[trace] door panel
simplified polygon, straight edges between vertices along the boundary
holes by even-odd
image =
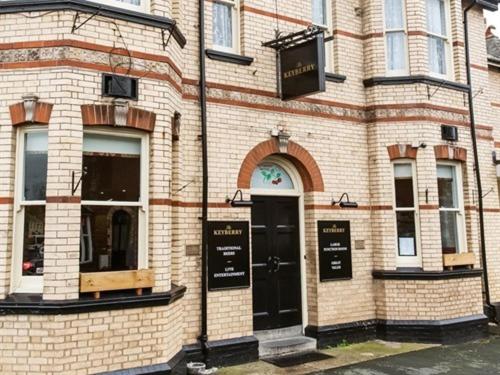
[[[252,221],[252,254],[253,288],[254,330],[272,329],[301,324],[301,287],[300,264],[300,240],[298,212],[298,197],[253,196]]]

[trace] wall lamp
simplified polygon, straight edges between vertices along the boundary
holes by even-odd
[[[498,166],[499,164],[500,166],[500,159],[498,159],[498,156],[496,151],[493,151],[492,154],[493,164]]]
[[[232,207],[252,207],[253,205],[253,201],[249,200],[247,201],[243,200],[243,194],[241,190],[237,190],[233,198],[231,200],[228,196],[226,199],[226,203],[230,203]],[[239,193],[239,200],[236,200],[236,199]]]
[[[342,208],[358,208],[358,203],[356,202],[351,202],[349,199],[348,193],[343,193],[339,200],[338,201],[332,200],[332,206],[334,206],[338,204]],[[344,196],[346,199],[346,201],[344,201]]]

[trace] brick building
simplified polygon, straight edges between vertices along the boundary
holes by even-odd
[[[186,360],[201,358],[200,335],[208,340],[205,354],[212,365],[255,360],[268,332],[276,329],[314,339],[318,347],[379,337],[397,340],[444,342],[483,336],[500,303],[500,173],[495,149],[500,149],[500,42],[486,30],[482,9],[497,10],[497,0],[327,0],[279,1],[247,0],[1,0],[0,9],[0,372],[8,374],[105,373],[134,368],[139,373],[177,371]],[[277,93],[277,51],[261,44],[308,28],[325,36],[325,91],[284,102]],[[235,252],[246,253],[216,274],[217,247],[212,242],[214,233],[235,234],[249,242],[240,248],[221,245],[229,259]],[[481,239],[480,210],[468,100],[470,86],[474,100],[476,138],[483,194],[484,254]],[[463,15],[467,8],[472,85],[468,86]],[[202,294],[202,254],[207,254],[209,292]],[[204,39],[200,34],[199,3],[204,7]],[[242,278],[229,288],[222,279]],[[338,262],[328,252],[343,252]]]

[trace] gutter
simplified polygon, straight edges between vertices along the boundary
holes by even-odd
[[[495,308],[491,305],[489,281],[488,276],[487,259],[485,239],[484,207],[483,200],[483,193],[478,152],[474,109],[472,85],[470,56],[469,45],[468,18],[468,12],[476,5],[482,5],[483,2],[479,0],[473,0],[471,4],[463,10],[463,14],[465,51],[468,91],[468,99],[472,142],[474,161],[475,166],[474,166],[478,195],[479,220],[480,228],[480,243],[481,257],[484,279],[483,286],[484,284],[485,303],[488,314],[492,320],[490,313],[495,311]]]
[[[208,336],[207,321],[207,275],[208,253],[208,156],[207,133],[207,106],[206,91],[207,87],[206,80],[205,34],[205,0],[199,0],[199,67],[200,71],[199,88],[200,111],[201,117],[201,132],[202,154],[202,250],[201,291],[201,332],[199,337],[203,358],[203,362],[207,363],[208,356],[207,349]]]

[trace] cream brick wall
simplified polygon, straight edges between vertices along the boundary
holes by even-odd
[[[209,176],[209,220],[251,220],[251,210],[221,207],[226,197],[234,195],[241,163],[252,148],[270,138],[269,131],[283,124],[296,142],[309,151],[320,167],[326,190],[305,194],[305,240],[308,324],[321,326],[370,319],[444,319],[481,313],[481,279],[460,279],[445,281],[372,281],[371,270],[395,270],[396,252],[392,168],[387,151],[388,145],[426,143],[428,148],[417,151],[417,198],[420,205],[438,205],[434,146],[441,144],[440,124],[457,124],[460,132],[459,146],[468,150],[468,162],[463,166],[468,249],[476,254],[476,268],[480,267],[477,198],[465,93],[423,84],[364,87],[363,79],[385,75],[383,1],[353,0],[332,2],[334,72],[348,76],[344,83],[326,82],[326,92],[286,103],[274,97],[276,87],[275,52],[260,45],[275,36],[274,4],[261,0],[244,0],[241,15],[241,53],[256,60],[248,67],[207,59]],[[186,256],[186,248],[201,248],[201,134],[197,82],[199,76],[197,0],[176,1],[156,0],[151,3],[152,14],[175,17],[188,42],[184,50],[172,39],[164,52],[158,28],[96,17],[72,35],[73,12],[59,12],[28,20],[20,15],[0,15],[0,43],[74,40],[81,44],[1,49],[2,62],[31,63],[36,67],[0,68],[0,198],[14,198],[15,132],[10,123],[8,106],[20,101],[22,95],[32,91],[54,106],[50,124],[48,196],[70,196],[71,172],[80,169],[82,132],[80,104],[102,103],[100,71],[130,65],[133,75],[140,78],[140,99],[132,105],[157,113],[156,129],[150,138],[150,199],[173,203],[149,205],[148,265],[155,269],[155,292],[167,292],[173,283],[187,286],[186,296],[172,307],[55,317],[9,316],[0,318],[3,341],[3,373],[51,373],[51,368],[86,373],[165,362],[180,349],[180,345],[195,343],[200,333],[200,256]],[[44,299],[71,299],[78,298],[79,204],[51,203],[47,205],[46,268],[44,278]],[[479,140],[479,151],[485,192],[498,189],[495,169],[490,162],[495,140],[500,141],[500,126],[496,123],[500,110],[490,102],[499,102],[500,74],[475,67],[473,73]],[[318,220],[351,220],[354,278],[349,281],[319,283],[316,224]],[[252,288],[223,292],[209,292],[208,327],[210,341],[252,335]],[[409,75],[428,74],[425,1],[408,0],[406,12],[409,32]],[[497,230],[500,220],[498,194],[491,193],[485,197],[487,242],[492,301],[500,301],[500,235]],[[420,214],[423,270],[438,271],[443,269],[437,209],[421,209]],[[10,293],[13,206],[8,200],[0,206],[0,299]],[[309,2],[295,0],[279,3],[279,27],[282,32],[302,30],[311,18]],[[451,22],[455,81],[465,83],[465,71],[460,0],[451,0]],[[482,16],[479,11],[470,13],[473,64],[487,67]],[[357,211],[330,209],[330,202],[345,192],[362,206]],[[180,140],[171,144],[171,119],[175,110],[182,114]],[[211,49],[212,2],[206,1],[206,44]],[[105,49],[86,46],[81,42],[135,51],[133,58],[111,53]],[[81,347],[73,343],[79,328],[101,327],[103,332],[87,333]],[[64,358],[52,357],[47,345],[71,343]],[[38,67],[40,61],[73,61],[71,66]],[[45,352],[50,357],[35,360],[27,370],[15,357],[42,358]],[[118,349],[111,359],[99,358],[100,353],[109,350],[111,344]],[[139,351],[134,340],[146,340],[148,350]],[[364,240],[364,249],[354,249],[354,240]],[[134,343],[124,341],[130,335]]]

